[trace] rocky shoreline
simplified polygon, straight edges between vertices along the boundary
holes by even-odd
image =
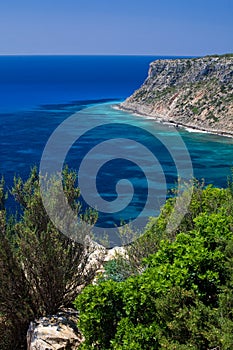
[[[118,105],[114,105],[114,108],[118,109],[131,114],[144,117],[149,117],[150,119],[154,119],[156,122],[169,125],[174,127],[179,128],[185,129],[191,132],[196,132],[212,134],[224,137],[228,137],[233,138],[233,131],[225,131],[216,129],[212,129],[198,126],[193,124],[186,124],[167,119],[166,120],[165,116],[159,115],[155,115],[151,113],[144,108],[142,112],[141,105],[125,107],[125,105],[121,104]]]
[[[187,128],[191,131],[200,131],[224,136],[233,137],[233,54],[219,56],[208,56],[200,58],[188,59],[158,60],[151,63],[147,78],[141,87],[122,103],[118,107],[118,108],[131,113],[148,117],[153,118],[158,122],[167,123],[178,127]]]

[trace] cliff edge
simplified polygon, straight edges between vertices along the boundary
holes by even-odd
[[[120,108],[132,112],[155,117],[158,121],[171,122],[181,126],[185,126],[220,134],[233,135],[233,53],[221,56],[208,56],[199,58],[183,59],[166,59],[153,61],[150,65],[148,76],[143,85],[121,104]]]

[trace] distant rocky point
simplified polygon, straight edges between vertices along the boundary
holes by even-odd
[[[233,136],[233,53],[220,56],[207,56],[199,58],[181,59],[166,59],[153,61],[150,65],[148,76],[143,85],[121,104],[120,108],[135,113],[152,116],[160,121],[173,123],[178,126],[184,126],[220,134]]]

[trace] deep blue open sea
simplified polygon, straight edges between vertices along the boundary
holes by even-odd
[[[152,120],[132,115],[115,110],[111,106],[122,101],[140,87],[147,75],[150,62],[161,57],[143,56],[10,56],[1,56],[0,61],[0,127],[1,137],[0,174],[5,177],[7,188],[11,187],[14,175],[20,175],[25,179],[33,165],[39,166],[43,150],[50,136],[61,123],[76,112],[84,113],[87,123],[85,128],[92,125],[93,120],[108,122],[111,128],[104,126],[87,135],[78,145],[74,143],[67,155],[65,162],[78,171],[82,159],[91,148],[108,139],[125,138],[141,143],[155,155],[165,176],[154,186],[158,188],[160,183],[165,181],[166,189],[173,187],[177,180],[178,172],[173,156],[172,151],[161,145],[161,140],[144,131],[144,127],[155,132],[159,125]],[[179,135],[182,139],[190,155],[194,174],[199,179],[204,178],[206,183],[212,183],[217,186],[226,186],[228,176],[233,165],[233,139],[202,133],[193,133],[183,130],[179,130]],[[128,178],[136,189],[127,213],[121,210],[116,214],[109,213],[105,216],[100,213],[100,220],[108,227],[122,219],[134,218],[144,205],[147,182],[142,173],[140,166],[133,167],[133,161],[124,159],[131,145],[127,145],[122,154],[112,161],[106,161],[97,177],[97,187],[102,197],[110,201],[116,199],[116,183],[123,178]],[[172,138],[177,131],[167,125],[160,133],[169,138],[171,146]],[[117,124],[118,120],[127,121],[132,127]]]

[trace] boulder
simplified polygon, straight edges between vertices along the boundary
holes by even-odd
[[[56,315],[46,317],[42,317],[35,321],[30,323],[29,329],[27,335],[27,350],[76,350],[83,340],[82,336],[77,327],[78,313],[77,311],[70,309],[60,312]]]

